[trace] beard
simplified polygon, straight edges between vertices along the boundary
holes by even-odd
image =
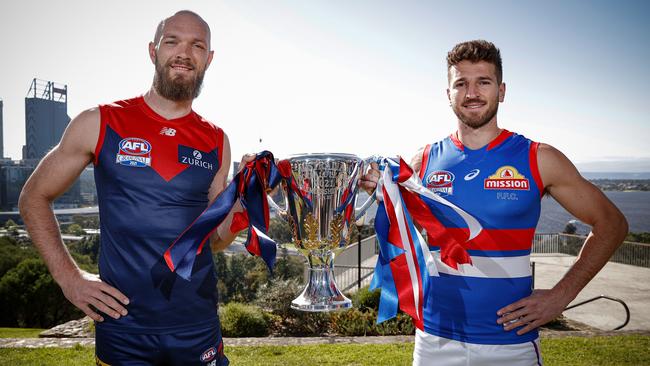
[[[170,60],[165,65],[159,64],[159,58],[156,56],[155,65],[155,72],[153,86],[158,93],[165,98],[176,102],[187,101],[195,99],[200,93],[205,72],[205,69],[197,71],[194,78],[187,80],[179,75],[173,78],[170,74],[172,63],[180,64],[197,69],[190,61],[185,62],[177,60]]]
[[[472,114],[466,114],[461,110],[462,106],[458,106],[456,103],[452,104],[452,109],[460,121],[467,126],[473,129],[478,129],[482,127],[488,123],[497,115],[499,102],[497,97],[492,105],[483,113],[478,115]],[[479,100],[468,100],[463,103],[468,103]]]

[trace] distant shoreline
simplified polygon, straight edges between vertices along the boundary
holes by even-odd
[[[605,191],[638,192],[639,191],[650,191],[650,179],[619,179],[601,178],[596,179],[589,179],[592,183],[602,190]]]

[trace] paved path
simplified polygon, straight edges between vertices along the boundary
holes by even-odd
[[[413,336],[369,336],[367,337],[272,337],[250,338],[224,338],[224,343],[227,347],[250,346],[289,346],[304,345],[327,344],[379,344],[402,343],[412,343],[414,340]],[[82,346],[94,346],[94,338],[5,338],[0,340],[0,348],[41,348],[56,347],[67,348],[74,347],[78,344]],[[542,330],[541,338],[581,337],[626,335],[631,334],[639,334],[650,337],[650,331],[618,331],[614,332],[596,331],[554,331]]]
[[[622,330],[641,330],[650,331],[650,268],[646,268],[618,263],[609,262],[583,290],[573,303],[579,302],[602,294],[621,299],[628,305],[631,315],[629,324]],[[567,311],[563,314],[569,318],[603,330],[610,330],[623,323],[626,314],[622,305],[612,301],[602,299]],[[556,254],[533,254],[531,259],[535,264],[535,287],[540,289],[552,287],[560,280],[575,260],[575,256]]]

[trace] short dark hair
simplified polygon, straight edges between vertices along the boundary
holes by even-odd
[[[475,63],[480,61],[484,61],[493,64],[496,70],[497,81],[500,85],[502,81],[503,70],[502,72],[502,61],[499,49],[492,43],[484,40],[473,40],[456,44],[452,50],[448,52],[447,59],[448,73],[452,66],[466,60]]]

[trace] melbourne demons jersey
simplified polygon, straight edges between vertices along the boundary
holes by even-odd
[[[507,332],[497,322],[497,310],[530,295],[532,291],[532,278],[529,258],[533,239],[540,212],[540,200],[543,189],[537,166],[537,144],[520,135],[504,130],[496,139],[481,149],[472,150],[464,146],[454,135],[425,148],[420,176],[425,186],[469,213],[479,221],[483,228],[479,236],[464,244],[471,256],[473,265],[463,264],[456,270],[440,261],[439,247],[431,248],[440,273],[440,277],[430,277],[431,283],[427,305],[424,310],[424,327],[426,332],[439,336],[469,343],[490,344],[512,344],[530,341],[538,337],[536,330],[519,337],[514,330]],[[429,237],[429,243],[433,246],[450,237],[449,233],[458,238],[467,238],[468,229],[464,221],[449,208],[437,208],[441,222],[449,231],[441,237]]]
[[[116,320],[108,316],[97,326],[129,332],[156,333],[169,333],[186,328],[214,326],[218,323],[217,312],[216,276],[209,245],[205,246],[196,259],[191,281],[186,281],[169,271],[163,260],[163,253],[183,230],[207,207],[209,188],[220,166],[223,144],[223,131],[193,112],[178,119],[167,120],[152,110],[141,97],[100,106],[101,129],[95,153],[94,170],[99,205],[101,231],[99,265],[100,276],[103,281],[118,289],[129,298],[128,315]]]

